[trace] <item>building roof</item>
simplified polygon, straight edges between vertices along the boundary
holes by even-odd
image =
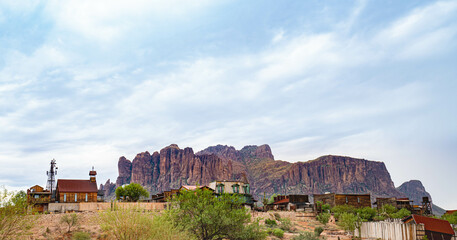
[[[424,224],[425,230],[434,232],[443,233],[451,235],[454,235],[455,233],[449,222],[445,220],[438,219],[417,215],[413,214],[411,217],[413,218],[417,225],[418,224]]]
[[[98,190],[96,182],[92,182],[89,180],[79,180],[63,179],[59,179],[57,183],[57,191],[62,192],[87,193],[95,192],[97,194]]]
[[[290,199],[289,201],[289,198],[286,198],[282,199],[271,204],[274,205],[285,204],[289,203]]]

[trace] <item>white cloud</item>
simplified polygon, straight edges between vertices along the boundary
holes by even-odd
[[[188,19],[189,15],[196,14],[210,5],[214,4],[214,2],[205,0],[191,1],[180,1],[176,0],[168,1],[129,0],[111,1],[92,1],[88,0],[80,1],[52,1],[48,3],[47,11],[54,19],[59,28],[63,30],[69,30],[79,34],[90,40],[98,41],[101,43],[109,43],[117,40],[122,37],[126,37],[139,24],[155,29],[157,26],[150,22],[152,18],[160,21],[158,23],[164,25],[177,19]]]

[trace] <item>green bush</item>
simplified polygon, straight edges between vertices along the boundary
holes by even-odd
[[[331,208],[329,204],[324,204],[321,206],[322,212],[330,212]]]
[[[445,214],[441,217],[443,220],[447,220],[450,224],[457,224],[457,212],[452,213],[454,214]]]
[[[281,217],[279,213],[274,213],[274,216],[277,221],[280,221],[281,219]]]
[[[91,238],[90,234],[86,232],[74,232],[72,236],[72,240],[90,240]]]
[[[23,235],[27,234],[32,227],[34,223],[34,216],[27,215],[27,198],[25,192],[21,191],[18,193],[10,192],[3,188],[3,190],[0,189],[0,239],[16,239]]]
[[[266,219],[265,222],[266,225],[272,226],[276,226],[277,224],[277,222],[273,219]]]
[[[273,229],[272,234],[277,237],[279,238],[283,238],[284,236],[284,231],[282,229],[276,228],[277,229]]]
[[[331,216],[331,214],[330,213],[326,213],[324,212],[320,214],[316,217],[319,222],[325,225],[327,224]]]
[[[391,218],[402,219],[406,217],[411,215],[411,212],[405,208],[403,208],[401,209],[395,213],[391,214],[390,215]]]
[[[365,221],[373,221],[375,216],[376,216],[377,212],[376,210],[370,207],[366,207],[362,208],[356,209],[356,213]]]
[[[241,237],[249,236],[249,239],[265,239],[265,234],[258,226],[258,221],[251,224],[251,216],[249,210],[242,206],[242,200],[238,195],[222,194],[217,197],[214,196],[213,192],[206,190],[198,189],[194,191],[182,191],[171,200],[169,209],[164,212],[164,216],[172,222],[179,230],[187,232],[197,239],[244,239]]]
[[[340,219],[340,216],[344,213],[356,214],[356,208],[352,206],[348,205],[338,205],[340,206],[336,206],[330,210],[334,213],[334,217],[337,219]]]
[[[309,232],[302,232],[304,233],[300,233],[300,235],[293,238],[292,240],[319,240],[319,238],[315,233]]]
[[[145,212],[141,209],[135,208],[128,208],[124,209],[120,208],[114,211],[110,210],[106,211],[99,214],[99,221],[101,228],[107,235],[109,239],[127,240],[132,239],[146,240],[147,239],[169,240],[178,239],[189,239],[186,233],[182,232],[175,227],[167,218],[153,214],[154,213]]]
[[[135,183],[130,183],[129,185],[117,187],[115,191],[116,198],[117,200],[121,199],[125,201],[137,202],[140,198],[141,197],[149,197],[149,192],[140,185],[141,184]]]
[[[78,224],[78,217],[76,213],[71,213],[73,214],[65,214],[61,217],[60,222],[60,223],[64,223],[68,225],[68,231],[66,232],[70,232],[72,227]]]
[[[288,218],[282,218],[281,217],[280,222],[279,228],[285,231],[290,232],[291,232],[293,225],[292,227],[292,223],[290,219]]]
[[[351,213],[349,213],[343,212],[345,213],[341,213],[338,224],[339,225],[345,230],[352,233],[355,231],[357,222],[358,221],[357,216]]]
[[[321,234],[324,230],[324,228],[320,227],[318,227],[314,229],[314,231],[316,235],[316,236],[320,236]]]

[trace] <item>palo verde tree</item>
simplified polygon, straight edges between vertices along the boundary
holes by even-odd
[[[121,199],[124,201],[129,201],[134,202],[138,201],[141,197],[149,197],[149,192],[140,185],[141,184],[135,183],[131,183],[128,185],[119,187],[115,190],[116,198],[117,200]]]
[[[252,239],[250,240],[263,239],[266,237],[266,233],[261,230],[258,221],[252,223],[249,210],[243,207],[241,198],[235,195],[223,194],[216,197],[212,191],[200,189],[193,191],[183,190],[171,200],[171,207],[164,213],[177,227],[189,233],[197,239],[205,240],[220,239]]]
[[[26,234],[28,230],[32,227],[34,221],[33,217],[27,215],[27,198],[25,192],[21,191],[17,193],[9,192],[5,189],[0,189],[0,240],[7,239],[16,239],[20,236]]]

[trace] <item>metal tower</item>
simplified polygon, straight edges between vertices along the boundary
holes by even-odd
[[[429,215],[433,215],[432,206],[432,204],[429,198],[430,197],[423,197],[422,206],[423,214],[427,216]]]
[[[55,181],[55,175],[57,175],[57,170],[58,168],[54,165],[56,165],[56,161],[57,160],[53,159],[50,164],[50,171],[47,171],[48,180],[47,181],[46,189],[51,191],[51,198],[55,198],[55,193],[54,193],[56,186]]]

